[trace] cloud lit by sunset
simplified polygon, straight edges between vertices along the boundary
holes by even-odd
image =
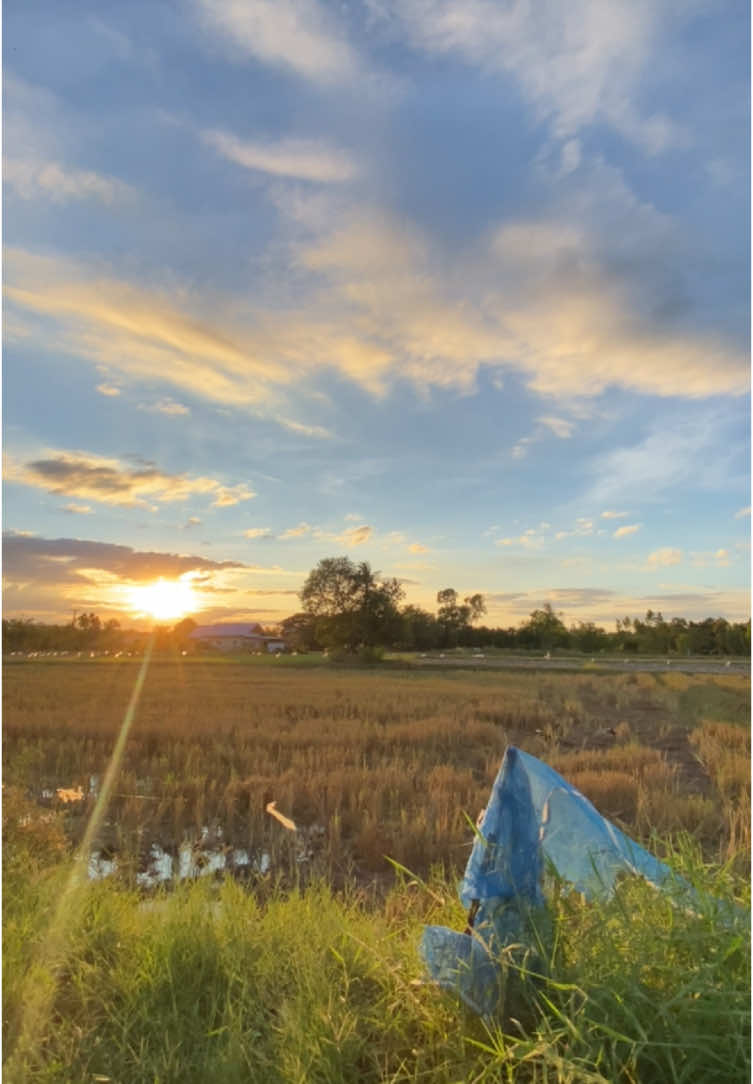
[[[567,619],[607,623],[650,607],[685,617],[747,619],[749,562],[748,21],[742,6],[723,2],[712,21],[698,7],[613,0],[510,5],[460,0],[355,3],[196,0],[145,24],[140,7],[79,3],[75,15],[48,1],[7,12],[5,30],[16,45],[5,68],[4,602],[6,614],[53,621],[83,608],[125,621],[171,608],[210,620],[278,622],[297,610],[305,574],[323,557],[347,553],[405,584],[407,602],[432,608],[442,587],[486,594],[491,624],[517,623],[544,601],[560,602]]]

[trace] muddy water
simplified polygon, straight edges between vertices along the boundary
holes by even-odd
[[[228,850],[199,845],[195,842],[185,841],[178,849],[177,855],[173,855],[156,843],[151,846],[145,868],[136,874],[136,884],[146,888],[223,872],[231,874],[249,871],[262,875],[269,873],[271,869],[271,857],[268,852],[262,852],[253,859],[247,850],[240,848]],[[93,851],[88,861],[88,875],[90,880],[99,880],[118,873],[118,859],[100,851]],[[205,828],[206,840],[210,831]]]
[[[189,834],[176,846],[157,841],[152,842],[147,853],[140,856],[135,881],[141,888],[150,888],[211,875],[223,874],[240,877],[252,874],[263,876],[273,872],[273,857],[269,850],[232,846],[226,842],[223,826],[204,826],[193,836]],[[288,856],[292,856],[298,866],[304,865],[312,860],[325,835],[325,828],[315,824],[304,828],[296,827],[291,820],[274,813],[288,828],[280,830]],[[134,856],[122,857],[114,847],[101,844],[89,854],[87,869],[88,878],[94,881],[115,876],[128,868],[133,869]],[[46,788],[39,793],[40,804],[84,808],[80,803],[93,802],[99,796],[100,776],[91,775],[87,791],[82,786]],[[106,820],[103,835],[109,835],[115,826]]]

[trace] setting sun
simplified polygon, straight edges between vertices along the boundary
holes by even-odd
[[[171,582],[161,579],[153,583],[129,589],[129,601],[134,612],[147,614],[157,620],[167,620],[180,618],[197,609],[197,599],[190,582],[180,580]]]

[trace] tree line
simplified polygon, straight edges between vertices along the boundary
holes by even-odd
[[[679,618],[665,619],[661,612],[647,611],[644,618],[618,618],[613,632],[589,622],[567,624],[548,602],[516,627],[491,627],[480,622],[487,609],[481,592],[461,597],[454,588],[444,588],[437,593],[435,613],[413,604],[402,605],[406,591],[398,579],[381,577],[367,562],[355,563],[346,557],[324,558],[310,573],[300,591],[301,610],[266,632],[281,635],[290,650],[305,651],[327,650],[365,656],[387,649],[422,652],[456,648],[494,648],[510,650],[673,655],[744,656],[750,654],[750,621],[732,623],[721,617],[695,621]],[[3,653],[58,652],[142,652],[149,633],[121,628],[117,620],[102,621],[94,612],[75,615],[67,624],[45,624],[20,617],[2,620]],[[191,650],[189,634],[197,625],[190,616],[172,626],[157,628],[155,649],[158,653]]]
[[[3,653],[39,651],[64,651],[73,653],[88,650],[118,650],[125,642],[127,637],[116,619],[102,621],[96,613],[74,614],[71,622],[63,624],[46,624],[23,618],[2,619]]]
[[[323,559],[309,574],[300,593],[302,610],[281,623],[281,633],[290,647],[299,650],[341,649],[351,652],[387,647],[398,650],[425,651],[458,647],[553,651],[557,649],[587,653],[607,653],[744,656],[750,653],[750,622],[731,623],[722,617],[695,621],[679,618],[665,619],[661,613],[648,610],[644,619],[626,617],[618,620],[612,633],[591,622],[576,622],[566,626],[563,616],[548,603],[532,612],[518,627],[491,627],[478,623],[487,610],[481,593],[460,597],[453,587],[438,591],[436,613],[412,604],[401,606],[405,591],[397,579],[380,579],[367,562],[355,564],[345,557]]]
[[[150,631],[123,628],[117,619],[103,620],[93,612],[72,615],[72,621],[61,624],[47,624],[24,618],[2,619],[2,648],[4,654],[16,653],[51,652],[76,655],[92,652],[114,654],[121,652],[142,653],[150,636]],[[160,654],[188,649],[190,645],[189,634],[196,626],[196,622],[189,617],[172,626],[158,627],[155,631],[154,649]]]

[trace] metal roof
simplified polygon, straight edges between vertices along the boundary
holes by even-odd
[[[257,623],[222,623],[212,625],[198,626],[189,634],[189,638],[195,639],[233,637],[253,637],[258,638],[262,636],[261,626]]]

